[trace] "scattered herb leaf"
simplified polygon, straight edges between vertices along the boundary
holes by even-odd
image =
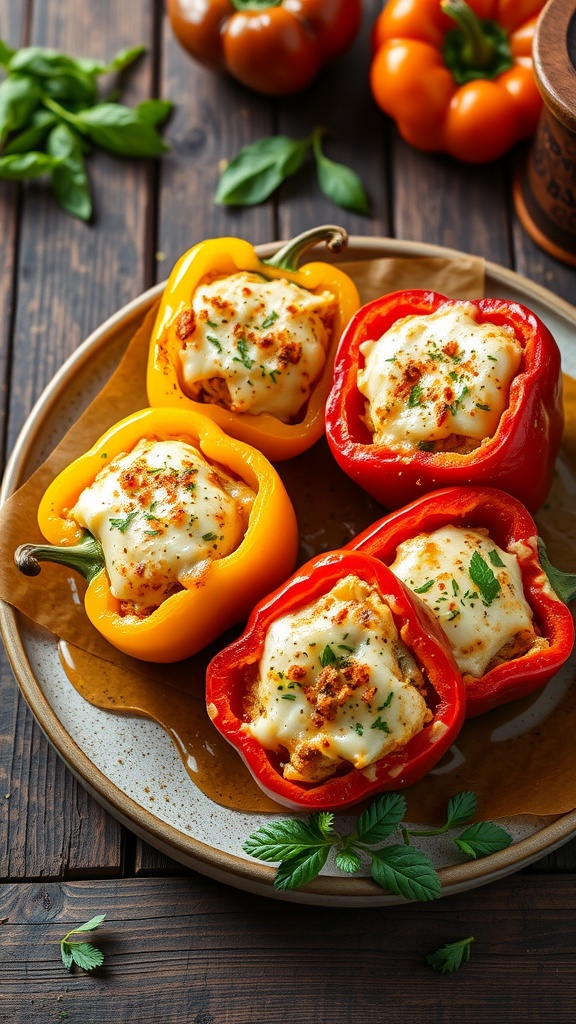
[[[86,971],[92,970],[102,965],[104,958],[102,952],[90,943],[71,939],[71,936],[82,933],[91,932],[101,925],[106,915],[98,915],[76,928],[71,930],[60,940],[61,957],[66,969],[71,970],[73,964]]]
[[[221,205],[254,205],[265,201],[281,184],[300,170],[310,152],[315,163],[319,186],[324,195],[338,206],[362,214],[370,213],[368,198],[360,178],[351,168],[330,159],[323,152],[321,139],[326,130],[317,126],[307,138],[300,140],[281,135],[265,137],[241,149],[222,172],[216,191],[215,202]]]
[[[0,63],[7,73],[0,86],[0,178],[23,180],[45,174],[50,174],[53,190],[60,204],[72,215],[86,221],[92,216],[92,202],[85,163],[86,143],[91,142],[119,156],[134,158],[157,156],[168,149],[157,129],[172,110],[172,102],[153,99],[143,101],[133,109],[111,100],[99,101],[98,80],[102,74],[122,71],[146,51],[142,45],[119,51],[108,64],[85,58],[75,58],[51,49],[36,46],[13,50],[0,39]]]
[[[334,815],[328,811],[312,814],[305,819],[291,818],[268,822],[251,835],[243,846],[244,852],[258,859],[279,864],[273,885],[284,891],[297,888],[312,881],[326,863],[330,850],[334,851],[336,866],[350,875],[361,868],[361,855],[369,859],[372,877],[377,884],[407,899],[427,901],[441,896],[441,882],[431,860],[424,854],[410,845],[410,836],[439,836],[466,823],[475,814],[477,802],[474,793],[464,791],[449,801],[446,820],[441,826],[429,829],[411,829],[401,824],[406,811],[406,801],[399,793],[382,794],[360,814],[355,831],[343,836],[334,829]],[[470,826],[458,837],[450,837],[465,855],[474,858],[506,848],[513,841],[505,830],[490,822],[480,822]],[[399,829],[403,839],[403,844],[377,846]]]
[[[501,585],[493,571],[488,564],[476,550],[472,555],[469,568],[469,574],[472,581],[478,588],[483,601],[486,605],[490,605],[498,595],[501,589]]]
[[[436,971],[442,973],[449,973],[457,970],[470,959],[471,945],[474,940],[473,936],[468,938],[447,944],[426,957],[428,964]]]

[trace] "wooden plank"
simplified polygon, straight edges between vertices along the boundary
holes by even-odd
[[[254,244],[270,241],[275,236],[272,206],[239,208],[216,206],[210,199],[215,195],[221,168],[244,146],[272,132],[272,108],[268,100],[248,91],[227,76],[214,73],[190,58],[175,39],[166,16],[163,25],[163,48],[161,94],[176,104],[165,135],[173,150],[164,157],[159,167],[159,197],[157,250],[162,255],[157,270],[158,281],[167,277],[175,261],[194,244],[205,239],[232,236],[244,238]]]
[[[354,1024],[404,1024],[444,1024],[448,1020],[496,1020],[524,1024],[553,1020],[559,1024],[572,1023],[576,988],[576,874],[566,875],[561,886],[543,876],[517,875],[481,889],[428,904],[413,904],[383,909],[327,908],[288,904],[252,896],[200,878],[11,885],[0,888],[2,918],[0,1011],[4,1019],[76,1019],[115,1022],[126,1019],[173,1024],[179,1021],[283,1024],[287,1020],[346,1020]],[[67,973],[59,959],[58,940],[71,928],[106,910],[106,922],[92,938],[105,954],[105,965],[97,974]],[[452,976],[433,973],[425,957],[439,946],[474,935],[471,961]]]
[[[404,143],[394,132],[393,139],[394,194],[393,201],[395,235],[400,238],[416,240],[446,246],[474,254],[508,266],[511,260],[507,202],[507,178],[504,164],[499,162],[486,166],[469,166],[442,155],[421,153]]]
[[[57,205],[42,182],[36,180],[23,188],[17,270],[18,292],[13,326],[8,438],[9,449],[36,397],[64,360],[101,321],[148,286],[146,249],[148,233],[146,221],[151,177],[148,162],[121,161],[95,151],[89,163],[96,204],[96,227],[88,226],[68,216]],[[4,792],[10,792],[9,811],[0,824],[3,877],[64,877],[83,872],[119,873],[122,861],[122,830],[64,769],[25,709],[8,668],[2,678],[2,734],[7,740],[3,754]],[[154,18],[149,4],[143,0],[125,6],[104,0],[97,5],[67,5],[55,0],[35,0],[29,41],[78,55],[109,59],[120,47],[154,43]],[[131,104],[151,94],[154,77],[153,52],[131,75],[122,99]]]
[[[314,161],[311,155],[304,168],[281,187],[278,203],[279,237],[289,238],[317,224],[334,223],[341,225],[352,235],[391,235],[386,148],[386,120],[374,103],[369,87],[370,35],[375,18],[381,9],[380,0],[370,0],[363,4],[363,16],[360,31],[350,50],[335,62],[325,68],[306,92],[278,102],[277,133],[304,140],[317,127],[326,128],[322,149],[328,158],[351,167],[360,177],[371,201],[371,214],[366,216],[344,210],[323,196],[318,185]]]

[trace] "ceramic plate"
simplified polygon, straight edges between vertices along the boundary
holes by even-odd
[[[304,903],[338,906],[383,906],[403,902],[375,885],[368,876],[346,876],[330,865],[306,890],[280,894],[273,886],[275,869],[250,859],[241,849],[246,837],[270,817],[232,811],[213,803],[194,786],[171,740],[155,722],[103,711],[86,703],[71,685],[61,667],[55,638],[30,624],[8,606],[0,606],[0,625],[14,672],[24,696],[50,742],[85,788],[118,820],[155,847],[190,868],[231,885],[263,895]],[[41,396],[21,432],[6,471],[1,499],[5,500],[46,457],[111,375],[138,323],[163,290],[163,283],[141,295],[98,328],[63,366]],[[512,847],[477,861],[461,863],[436,842],[420,847],[432,857],[442,879],[444,895],[465,890],[509,874],[550,852],[576,835],[576,811],[557,818],[518,817],[501,822],[514,836]],[[565,372],[576,378],[576,310],[558,297],[507,269],[488,263],[486,267],[486,293],[518,300],[533,309],[548,325],[560,345]],[[463,254],[440,247],[382,239],[351,238],[345,259],[381,257],[432,257],[457,258]],[[553,704],[567,680],[553,680],[546,699]],[[260,256],[270,255],[277,246],[260,247]]]

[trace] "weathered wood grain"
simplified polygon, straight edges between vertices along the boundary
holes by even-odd
[[[517,877],[447,900],[374,910],[307,907],[258,898],[194,876],[185,879],[14,885],[0,888],[2,915],[0,1017],[10,1021],[74,1019],[115,1023],[122,1021],[210,1024],[282,1024],[287,1020],[308,1021],[346,1020],[353,1024],[404,1024],[440,1024],[461,1019],[474,1024],[488,1019],[523,1024],[550,1021],[572,1024],[576,994],[576,875],[566,875],[561,889],[550,877]],[[69,929],[106,910],[106,921],[92,937],[105,954],[105,966],[95,974],[67,973],[60,962],[58,941]],[[470,962],[453,975],[435,975],[425,957],[441,945],[474,935]]]

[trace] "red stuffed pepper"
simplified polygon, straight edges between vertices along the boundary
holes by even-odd
[[[519,303],[500,299],[452,300],[431,291],[414,290],[392,293],[363,306],[350,321],[338,348],[333,384],[326,407],[327,438],[337,462],[348,475],[388,509],[400,507],[428,491],[450,485],[482,484],[500,487],[535,511],[547,497],[563,429],[562,380],[559,350],[550,332],[534,313]]]
[[[207,669],[207,707],[214,725],[239,752],[257,782],[270,797],[289,808],[311,810],[344,808],[382,790],[395,790],[415,782],[434,766],[456,737],[464,717],[464,685],[444,635],[426,606],[379,560],[359,552],[341,550],[315,557],[255,608],[241,637],[216,655]]]
[[[528,694],[547,682],[569,658],[574,644],[574,622],[567,603],[576,597],[576,577],[556,571],[549,564],[534,521],[523,505],[506,493],[492,488],[459,487],[443,489],[426,495],[374,524],[354,539],[349,546],[381,559],[430,607],[449,640],[466,686],[467,718],[475,715]]]

